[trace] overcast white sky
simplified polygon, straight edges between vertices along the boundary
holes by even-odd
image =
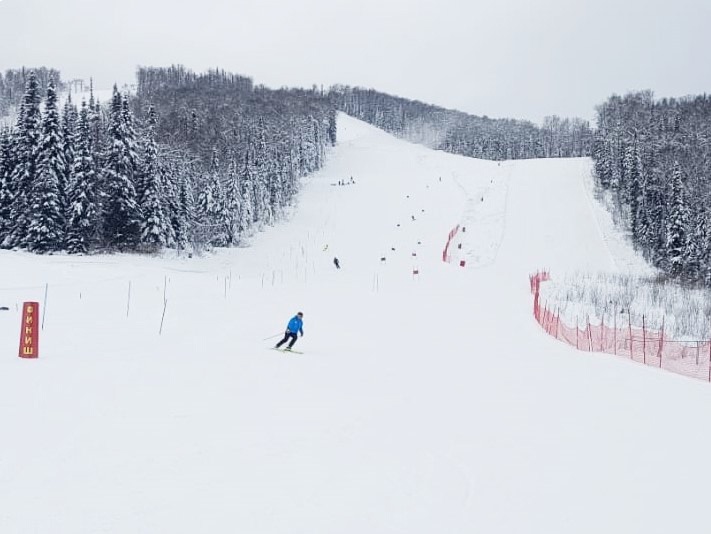
[[[39,64],[60,68],[65,79],[94,77],[99,88],[132,81],[137,64],[163,66],[178,62],[196,70],[216,66],[247,75],[268,86],[306,86],[339,83],[363,86],[481,115],[541,120],[546,115],[594,117],[594,106],[614,92],[651,88],[657,96],[677,96],[707,92],[711,89],[711,0],[313,0],[0,0],[0,69]]]

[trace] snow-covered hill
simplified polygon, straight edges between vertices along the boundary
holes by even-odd
[[[705,486],[711,474],[711,433],[705,427],[711,388],[706,384],[599,354],[579,353],[547,337],[533,320],[527,275],[538,268],[621,270],[643,268],[614,232],[590,194],[589,160],[479,161],[432,151],[397,139],[343,115],[339,118],[339,141],[323,171],[308,179],[292,219],[255,236],[249,248],[220,251],[211,257],[67,256],[38,257],[0,251],[0,305],[11,307],[0,315],[0,533],[186,532],[303,533],[630,533],[707,532]],[[38,361],[17,359],[20,302],[43,298],[48,293]],[[303,355],[286,355],[269,349],[290,317],[304,311]],[[451,265],[440,261],[448,233],[457,223],[467,228],[454,239]]]

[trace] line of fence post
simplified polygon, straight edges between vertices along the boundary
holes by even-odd
[[[633,340],[632,335],[631,318],[631,314],[629,308],[628,309],[628,326],[629,330],[630,350],[630,355],[631,359],[635,359],[633,357]]]
[[[617,305],[613,306],[613,321],[614,325],[613,334],[614,354],[617,355],[617,323],[616,316],[617,318],[616,310],[616,306]]]
[[[664,338],[665,320],[665,316],[664,314],[663,318],[660,336],[659,347],[659,354],[660,365],[659,363],[660,369],[662,366],[662,362],[663,348]]]
[[[129,315],[130,308],[131,294],[131,281],[129,281],[128,285],[127,304],[127,309],[126,316],[128,319]]]
[[[41,328],[43,331],[44,327],[45,319],[45,315],[47,307],[48,286],[48,283],[46,283],[45,288],[44,298],[42,312],[42,317]]]
[[[643,313],[642,318],[642,326],[643,336],[642,340],[643,348],[643,362],[646,366],[646,334],[645,317]]]
[[[558,308],[557,307],[555,318],[555,338],[558,339],[558,330],[560,313],[560,309]]]
[[[587,329],[589,341],[589,352],[593,352],[592,343],[592,336],[590,320],[588,314],[587,319]]]
[[[601,323],[600,344],[600,349],[603,353],[605,350],[605,332],[604,315],[604,311],[601,318]]]
[[[160,325],[159,330],[159,335],[162,335],[162,330],[164,322],[165,312],[166,314],[167,303],[167,299],[164,300],[164,305],[162,313]]]
[[[549,332],[547,327],[548,323],[548,318],[549,312],[548,314],[547,300],[544,305],[543,314],[544,312],[544,330],[545,328],[546,332]]]

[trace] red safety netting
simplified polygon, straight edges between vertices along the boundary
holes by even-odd
[[[552,310],[540,302],[540,283],[550,279],[549,272],[543,271],[530,276],[531,291],[533,295],[533,313],[536,320],[548,334],[581,350],[613,354],[645,364],[711,382],[711,340],[681,342],[667,339],[662,331],[649,330],[644,326],[632,326],[630,314],[607,318],[607,324],[604,317],[599,325],[591,324],[589,317],[575,325],[569,325],[561,321],[559,312]]]
[[[449,232],[447,241],[445,247],[443,251],[442,260],[445,262],[451,262],[451,256],[449,253],[449,248],[452,241],[458,232],[460,227],[459,224]]]

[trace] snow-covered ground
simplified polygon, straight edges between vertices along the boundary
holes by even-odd
[[[588,159],[486,162],[435,152],[396,139],[344,115],[339,118],[339,141],[323,171],[308,179],[291,220],[256,236],[249,248],[222,251],[210,257],[148,259],[140,256],[46,257],[0,252],[0,304],[11,307],[0,318],[0,533],[157,533],[233,532],[248,533],[629,533],[708,532],[706,487],[711,474],[711,434],[705,423],[711,399],[709,385],[600,354],[579,353],[547,336],[533,320],[527,274],[539,268],[625,271],[643,267],[597,212],[588,183]],[[20,302],[43,299],[48,289],[39,361],[17,359]],[[287,355],[268,349],[294,312],[304,311],[303,355]],[[447,234],[457,223],[467,228],[455,238],[451,265],[440,261]],[[355,185],[331,185],[354,177]]]
[[[80,109],[82,100],[85,100],[88,104],[90,100],[92,92],[88,89],[82,91],[77,91],[73,90],[65,91],[60,94],[60,100],[59,104],[61,108],[69,97],[71,97],[73,103]],[[102,104],[109,104],[113,95],[113,89],[94,89],[93,92],[94,99]],[[119,90],[124,91],[128,88],[124,87]]]

